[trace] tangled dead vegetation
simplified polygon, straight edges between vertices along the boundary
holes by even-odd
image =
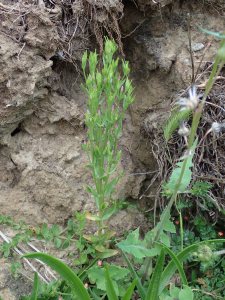
[[[59,0],[39,0],[35,1],[20,1],[11,6],[8,6],[0,3],[0,14],[2,15],[1,19],[7,18],[14,17],[9,28],[4,32],[10,36],[15,36],[16,41],[22,43],[27,42],[25,38],[30,30],[27,19],[31,16],[34,17],[39,15],[39,22],[44,20],[54,26],[57,31],[54,36],[55,42],[57,46],[56,55],[60,59],[73,63],[78,70],[78,67],[76,61],[81,60],[83,53],[89,46],[89,40],[92,35],[95,36],[100,48],[100,55],[103,51],[104,35],[108,35],[110,39],[114,38],[117,42],[120,51],[123,55],[123,46],[121,40],[121,35],[118,22],[123,15],[123,5],[121,0],[103,0],[69,0],[65,1]]]
[[[210,192],[208,192],[207,197],[212,204],[212,208],[210,209],[204,199],[200,197],[194,197],[196,205],[195,209],[189,207],[189,213],[195,218],[199,213],[207,222],[213,215],[213,221],[216,222],[218,217],[224,219],[224,214],[220,213],[221,209],[225,211],[225,201],[223,200],[225,196],[225,153],[224,149],[225,139],[225,126],[217,133],[209,129],[215,121],[220,124],[225,124],[224,112],[225,114],[225,85],[224,74],[220,74],[209,95],[206,102],[197,132],[198,143],[193,160],[194,165],[193,172],[193,184],[198,180],[210,183],[211,187]],[[159,184],[155,198],[155,211],[158,204],[162,210],[166,204],[167,199],[161,195],[163,182],[167,182],[176,164],[183,155],[187,147],[185,139],[177,134],[177,130],[173,133],[167,143],[163,132],[165,113],[159,113],[152,116],[147,116],[144,121],[141,128],[141,133],[144,138],[151,140],[153,153],[158,165],[158,172],[154,177],[150,185],[158,178]],[[210,71],[212,67],[212,63],[206,63],[205,68],[202,73],[206,70]],[[181,96],[187,96],[187,90],[176,96],[177,100]],[[187,122],[187,126],[191,127],[191,117]],[[143,194],[148,194],[146,190]],[[189,197],[187,193],[186,197]],[[171,111],[175,108],[173,107]]]

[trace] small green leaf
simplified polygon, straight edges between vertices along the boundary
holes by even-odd
[[[58,235],[60,230],[59,231],[59,226],[57,225],[53,225],[53,227],[51,231],[53,234],[53,235],[57,236]]]
[[[111,205],[108,209],[104,211],[103,216],[103,218],[101,219],[106,220],[110,217],[111,217],[111,216],[114,212],[116,208],[116,202],[114,202],[113,205]]]
[[[68,246],[69,248],[70,242],[71,241],[67,239],[63,244],[62,247],[62,249],[66,249]]]
[[[56,237],[54,239],[54,244],[56,248],[59,248],[61,246],[62,240],[60,238]]]
[[[96,190],[93,189],[89,186],[85,184],[83,185],[86,190],[93,194],[94,197],[99,197],[99,195]]]
[[[41,232],[40,227],[35,227],[35,231],[37,235],[38,234]]]
[[[37,234],[35,238],[40,240],[44,238],[42,234],[40,233],[41,234]]]
[[[104,196],[106,196],[110,194],[112,192],[113,188],[116,184],[118,180],[118,177],[115,178],[109,183],[104,187]]]
[[[118,252],[117,250],[109,249],[105,249],[105,251],[103,252],[99,252],[98,254],[98,258],[102,259],[111,257],[119,253]]]
[[[94,235],[83,235],[83,237],[89,241],[91,241],[93,243],[97,243],[99,240],[98,236]]]
[[[109,232],[108,232],[102,235],[101,240],[103,242],[107,241],[108,240],[117,233],[115,231],[111,231]]]
[[[47,225],[48,227],[47,223],[43,223],[42,228],[42,230],[47,229]]]

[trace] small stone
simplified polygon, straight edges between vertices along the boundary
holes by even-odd
[[[191,45],[192,51],[197,52],[195,51],[200,51],[201,50],[205,47],[204,44],[200,43],[191,43]],[[190,52],[190,48],[188,44],[188,47],[187,47]]]

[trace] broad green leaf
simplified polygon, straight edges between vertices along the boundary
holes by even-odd
[[[30,300],[37,300],[38,290],[38,285],[39,281],[37,272],[35,272],[33,287],[31,295]]]
[[[125,252],[130,253],[136,257],[138,258],[142,258],[148,256],[154,256],[158,254],[159,252],[159,250],[155,248],[151,249],[150,250],[147,246],[147,242],[145,241],[141,241],[137,238],[139,238],[139,228],[137,228],[137,229],[128,235],[127,239],[117,244],[119,248],[125,251]]]
[[[96,266],[89,269],[88,274],[89,279],[93,282],[96,282],[97,288],[98,288],[104,291],[106,290],[105,275],[105,269],[99,266]],[[117,295],[119,295],[119,290],[116,281],[123,278],[129,274],[129,270],[120,267],[108,265],[108,267],[111,279],[113,283],[114,288]]]
[[[141,300],[144,300],[146,295],[145,291],[139,279],[139,278],[134,270],[132,265],[126,255],[124,251],[121,248],[121,251],[125,259],[129,269],[132,275],[133,279],[137,279],[136,285],[140,296],[141,298]]]
[[[47,254],[43,253],[35,252],[37,253],[33,253],[22,256],[22,257],[39,259],[45,263],[57,272],[68,284],[75,292],[78,297],[78,299],[86,300],[90,300],[91,299],[81,280],[80,280],[68,266],[61,261]]]
[[[161,278],[160,284],[159,293],[160,294],[164,288],[175,272],[177,268],[176,264],[175,263],[173,259],[166,267],[163,272]],[[198,243],[190,246],[186,248],[176,256],[181,265],[190,255],[190,253],[197,251],[197,250],[199,246],[200,245],[205,243],[205,241]],[[207,243],[225,242],[225,239],[216,239],[214,240],[208,240]]]
[[[109,274],[108,266],[106,263],[105,268],[105,280],[107,295],[109,300],[118,300],[118,298],[115,291],[113,283],[111,279],[111,274]]]
[[[172,283],[171,287],[170,285],[170,294],[173,298],[177,298],[178,299],[180,291],[180,289],[175,286],[175,283]]]
[[[93,189],[89,186],[85,184],[83,185],[86,190],[93,194],[94,197],[98,197],[99,196],[96,190]]]
[[[163,269],[165,258],[165,256],[164,247],[161,251],[159,256],[157,260],[156,266],[153,273],[147,292],[146,297],[145,299],[147,300],[151,299],[152,300],[158,300],[159,285],[160,285],[161,276]]]
[[[60,238],[56,237],[54,239],[54,244],[56,248],[59,248],[61,246],[62,240]]]
[[[108,209],[104,211],[103,216],[103,220],[107,220],[110,216],[111,218],[111,216],[114,212],[116,208],[116,202],[114,202],[113,205],[111,205]]]
[[[192,289],[186,285],[184,285],[182,290],[180,291],[179,296],[179,300],[193,300],[193,296],[194,296]]]
[[[223,32],[219,33],[214,32],[204,29],[199,25],[198,24],[198,28],[204,32],[208,34],[216,37],[220,39],[225,39],[225,35],[223,35]]]

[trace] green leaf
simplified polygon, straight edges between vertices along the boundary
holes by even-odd
[[[21,269],[21,265],[18,261],[14,261],[11,266],[10,272],[12,273],[10,274],[14,274],[17,269],[20,270]]]
[[[60,238],[56,237],[54,239],[54,244],[56,248],[59,248],[61,246],[62,240]]]
[[[43,223],[42,228],[42,230],[47,229],[47,225],[48,227],[47,223]]]
[[[147,242],[145,241],[141,241],[137,238],[139,238],[139,228],[137,228],[137,229],[128,235],[127,239],[117,244],[119,248],[123,250],[128,253],[130,253],[136,257],[138,258],[142,258],[148,256],[154,256],[158,254],[159,254],[159,250],[155,248],[151,249],[150,250],[147,246]]]
[[[108,240],[117,233],[115,231],[111,231],[109,232],[108,232],[102,235],[101,240],[103,242],[107,241]]]
[[[172,260],[176,266],[176,267],[178,270],[182,281],[184,285],[187,285],[188,284],[187,279],[182,266],[178,258],[177,257],[170,249],[163,245],[163,246],[157,242],[155,243],[161,247],[164,247],[167,252],[170,256]]]
[[[106,264],[105,267],[105,282],[107,294],[109,300],[118,300],[118,298],[115,291],[113,283],[110,276],[108,268],[108,264]]]
[[[189,185],[191,180],[192,173],[193,172],[189,169],[194,166],[192,162],[192,159],[194,154],[194,150],[197,144],[197,139],[196,139],[191,148],[191,149],[193,153],[188,157],[187,162],[183,176],[180,184],[179,189],[180,192],[184,192],[185,190]],[[184,160],[176,164],[179,167],[174,169],[168,183],[167,187],[170,189],[174,189],[177,183],[180,176],[181,171],[184,161]]]
[[[75,292],[79,300],[80,299],[85,300],[89,300],[91,299],[81,280],[80,280],[68,266],[61,261],[49,255],[44,253],[40,253],[36,252],[37,253],[33,253],[22,256],[22,257],[39,259],[45,263],[57,272],[68,284],[74,291],[75,288]]]
[[[42,234],[41,233],[36,235],[36,239],[43,239],[44,238]]]
[[[225,39],[225,35],[224,37],[223,32],[219,33],[214,32],[204,29],[199,25],[198,24],[198,28],[204,32],[208,34],[216,37],[220,39]]]
[[[170,239],[168,235],[167,237],[167,234],[163,232],[160,234],[159,241],[168,247],[170,247]]]
[[[104,187],[104,196],[106,196],[110,194],[112,192],[113,188],[116,184],[118,180],[118,177],[115,178],[109,183]]]
[[[86,190],[93,194],[94,197],[99,197],[99,195],[96,190],[93,189],[89,186],[85,184],[83,185]]]
[[[99,237],[95,235],[83,235],[84,238],[92,242],[93,243],[97,243],[99,241]]]
[[[106,220],[110,217],[111,217],[111,216],[114,212],[116,208],[116,202],[114,202],[113,205],[111,205],[108,209],[104,211],[103,216],[103,218],[101,219]]]
[[[124,251],[121,248],[121,251],[125,259],[129,269],[132,275],[133,279],[137,279],[136,285],[140,296],[141,298],[141,300],[144,300],[146,295],[145,291],[139,279],[139,278],[134,270],[132,265],[126,255]]]
[[[37,272],[35,272],[33,287],[31,295],[30,300],[37,300],[38,290],[38,285],[39,281]]]
[[[175,263],[173,259],[166,267],[163,272],[161,276],[160,286],[159,291],[159,295],[173,275],[177,268],[176,264]],[[181,264],[191,255],[189,254],[198,250],[199,245],[206,243],[203,241],[204,242],[197,243],[190,246],[186,248],[177,255],[177,258]],[[217,239],[213,240],[209,240],[207,241],[208,243],[225,242],[225,239]]]
[[[180,291],[179,296],[179,300],[193,300],[193,296],[194,296],[192,289],[186,285],[184,285],[182,290]]]
[[[116,250],[111,249],[107,249],[103,252],[99,252],[98,254],[98,258],[102,259],[111,257],[117,254],[119,252]]]
[[[137,279],[134,279],[130,286],[129,287],[124,295],[121,300],[130,300],[134,289],[136,285]]]
[[[70,240],[68,239],[63,243],[62,248],[63,249],[67,249],[65,248],[69,247],[70,243]]]
[[[147,300],[151,299],[152,300],[158,300],[158,294],[160,282],[164,264],[165,258],[164,248],[163,248],[157,260],[157,263],[152,276],[147,292],[146,297],[145,299]]]
[[[59,233],[60,232],[59,227],[58,225],[53,225],[53,227],[51,231],[53,234],[53,235],[57,236]]]
[[[97,288],[102,290],[104,291],[106,290],[105,273],[105,269],[99,266],[95,266],[91,268],[90,268],[88,272],[88,276],[89,278],[92,282],[96,282]],[[120,267],[108,265],[108,267],[113,286],[117,295],[119,295],[119,291],[118,286],[116,282],[117,281],[123,278],[129,274],[129,270]]]

